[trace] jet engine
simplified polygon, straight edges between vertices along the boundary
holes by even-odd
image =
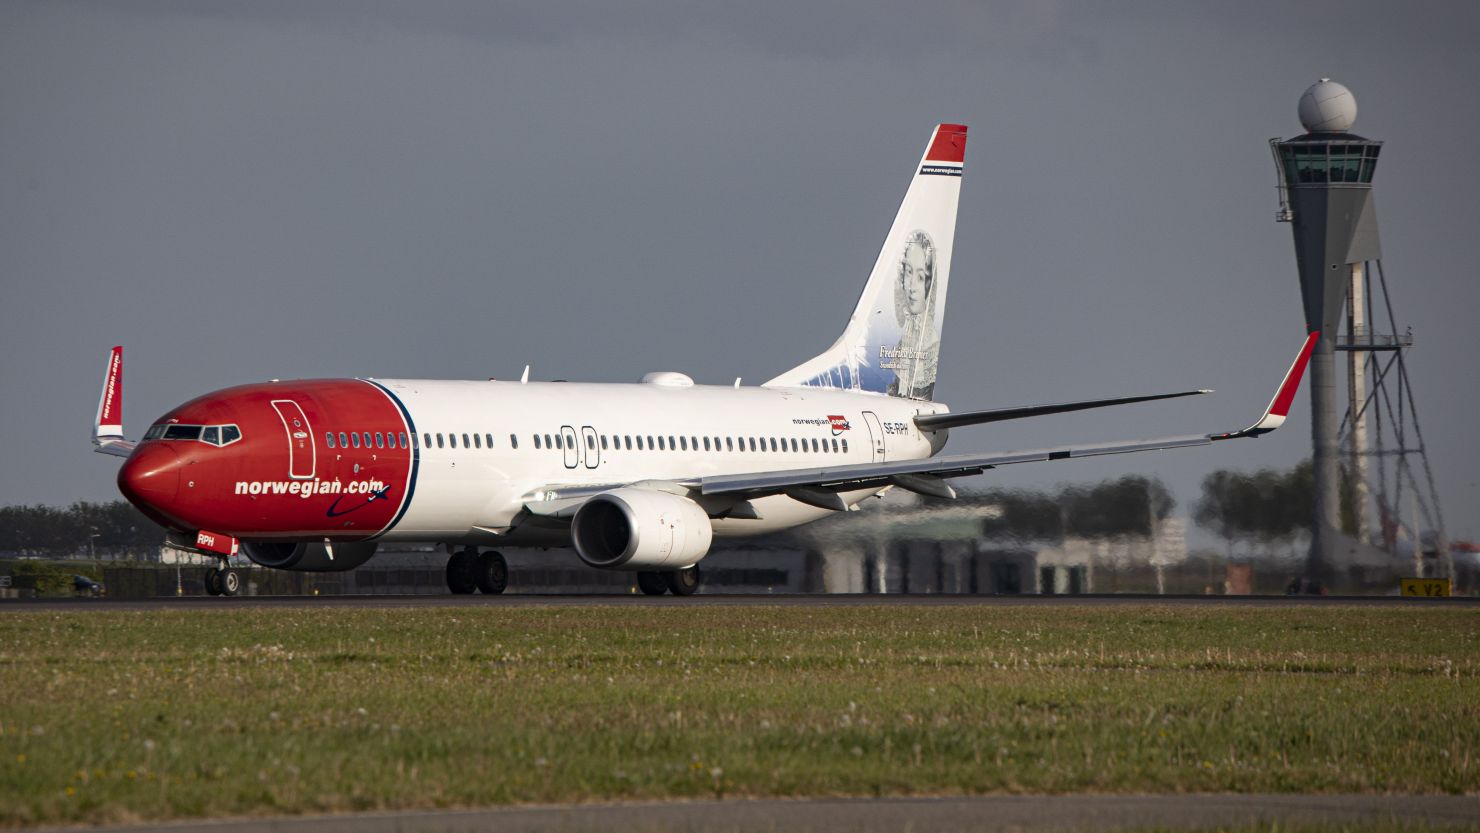
[[[327,545],[321,542],[245,542],[241,543],[241,551],[253,562],[261,566],[275,569],[306,572],[340,572],[354,569],[362,565],[374,555],[378,546],[376,542],[338,543]]]
[[[712,527],[706,511],[691,499],[663,492],[627,487],[595,495],[581,505],[572,520],[571,530],[575,549],[583,562],[595,568],[632,570],[679,569],[693,565],[705,556],[712,542]]]

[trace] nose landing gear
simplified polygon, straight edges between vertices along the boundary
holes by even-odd
[[[232,569],[223,561],[221,567],[208,570],[205,577],[205,588],[208,594],[214,596],[237,596],[241,590],[241,577],[237,571]]]

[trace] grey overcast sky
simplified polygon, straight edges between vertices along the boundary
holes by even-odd
[[[635,380],[648,370],[678,369],[706,383],[759,382],[824,348],[840,332],[935,122],[966,122],[971,133],[937,395],[957,410],[1211,386],[1216,396],[954,432],[951,450],[988,450],[1243,427],[1263,407],[1304,333],[1289,226],[1279,225],[1268,137],[1298,135],[1297,96],[1321,75],[1349,85],[1361,106],[1355,132],[1388,142],[1375,181],[1387,275],[1402,325],[1414,327],[1413,379],[1452,534],[1475,537],[1479,504],[1476,229],[1480,229],[1480,175],[1472,145],[1480,134],[1480,4],[1444,2],[908,2],[316,2],[312,0],[87,2],[0,1],[0,435],[6,438],[0,504],[114,499],[117,460],[90,453],[88,438],[107,348],[126,344],[125,427],[135,437],[170,406],[213,388],[279,376],[516,377],[527,361],[536,379]],[[1309,454],[1308,403],[1302,393],[1287,429],[1255,442],[999,471],[969,484],[1041,486],[1142,472],[1163,477],[1187,507],[1206,473],[1221,467],[1289,466]]]

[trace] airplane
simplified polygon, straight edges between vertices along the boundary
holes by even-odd
[[[124,439],[122,423],[122,346],[111,349],[94,427],[95,450],[125,458],[116,478],[124,496],[186,546],[219,557],[221,567],[208,572],[207,590],[218,596],[239,594],[242,581],[227,559],[239,552],[261,567],[302,571],[346,571],[366,563],[382,542],[423,542],[447,547],[446,584],[453,594],[500,594],[508,584],[508,566],[498,547],[570,548],[591,568],[634,571],[643,593],[689,595],[700,587],[699,565],[716,538],[772,533],[847,510],[894,487],[938,499],[956,496],[947,480],[1009,465],[1203,445],[1268,433],[1283,423],[1318,334],[1310,332],[1261,418],[1245,430],[1007,452],[942,455],[951,428],[1208,393],[1200,390],[954,413],[934,396],[967,133],[965,125],[936,125],[843,334],[827,350],[758,386],[700,385],[678,371],[651,372],[636,383],[581,383],[529,381],[473,381],[361,378],[260,382],[210,392],[167,411],[135,442]]]

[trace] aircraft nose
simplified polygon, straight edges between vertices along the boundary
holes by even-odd
[[[165,511],[176,501],[180,484],[180,458],[178,452],[167,444],[152,443],[135,451],[125,462],[119,471],[118,482],[121,491],[132,503]]]

